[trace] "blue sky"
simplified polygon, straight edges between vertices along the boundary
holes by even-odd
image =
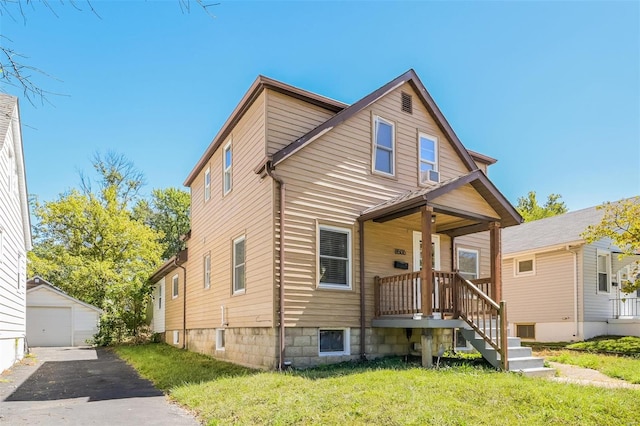
[[[559,192],[571,211],[640,193],[640,3],[635,1],[497,2],[224,2],[211,8],[213,19],[193,5],[190,13],[182,13],[178,0],[160,1],[92,1],[100,17],[51,1],[57,16],[40,5],[26,11],[26,20],[1,16],[1,34],[12,41],[11,47],[30,58],[26,60],[59,80],[35,77],[43,88],[66,96],[49,96],[50,104],[34,106],[21,99],[23,135],[29,192],[46,201],[79,184],[78,171],[90,169],[90,158],[97,151],[115,150],[132,160],[146,175],[147,189],[180,186],[258,73],[350,104],[413,67],[466,147],[500,160],[490,170],[490,177],[512,203],[532,189],[541,197]],[[3,87],[6,92],[21,95],[12,88]]]

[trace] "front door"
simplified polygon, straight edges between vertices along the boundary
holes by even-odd
[[[420,271],[422,268],[422,233],[418,231],[413,231],[413,268],[414,272]],[[432,234],[431,238],[432,246],[432,267],[434,271],[440,270],[440,236]],[[416,281],[417,285],[414,289],[414,309],[421,309],[421,290],[420,279]],[[436,294],[435,300],[438,301],[438,285],[434,280],[434,286]]]

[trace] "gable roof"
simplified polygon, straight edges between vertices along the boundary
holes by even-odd
[[[321,107],[333,112],[337,112],[342,110],[348,106],[343,103],[321,95],[295,87],[267,77],[259,75],[228,118],[222,127],[196,165],[185,180],[184,185],[189,186],[204,167],[209,159],[229,135],[234,127],[240,120],[259,96],[264,89],[270,89]]]
[[[581,235],[589,225],[595,225],[603,218],[604,210],[592,207],[526,223],[519,226],[503,230],[502,237],[502,248],[503,254],[517,253],[526,251],[539,250],[560,245],[571,245],[584,244],[585,240]]]
[[[433,201],[438,197],[448,193],[469,183],[488,203],[500,217],[496,218],[478,216],[477,219],[487,222],[499,220],[503,228],[521,223],[522,218],[515,209],[493,184],[482,171],[477,169],[465,175],[457,177],[441,183],[433,187],[409,191],[363,211],[359,220],[363,221],[380,219],[386,216],[413,213],[423,205],[430,205],[434,206]]]
[[[272,155],[272,166],[274,167],[301,149],[305,146],[344,122],[392,91],[406,83],[410,84],[427,110],[434,118],[437,125],[450,141],[464,164],[469,171],[477,169],[475,162],[461,142],[413,69],[411,69],[333,116],[326,121]]]
[[[36,276],[27,281],[27,294],[34,292],[37,290],[42,289],[53,292],[60,296],[82,305],[87,308],[94,310],[100,313],[104,312],[99,308],[93,305],[84,302],[69,295],[64,291],[38,276]]]

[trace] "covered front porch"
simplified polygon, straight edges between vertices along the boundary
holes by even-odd
[[[384,328],[419,328],[424,330],[438,328],[464,328],[474,330],[506,360],[507,324],[506,305],[501,299],[501,266],[500,227],[518,224],[521,218],[481,171],[477,170],[467,175],[431,188],[411,191],[365,211],[359,219],[362,252],[360,258],[361,281],[373,290],[373,307],[369,326]]]

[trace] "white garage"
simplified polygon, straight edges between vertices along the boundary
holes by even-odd
[[[97,307],[90,305],[72,297],[53,285],[39,277],[35,277],[27,282],[26,309],[26,333],[28,345],[32,347],[43,346],[82,346],[97,333],[100,315],[102,311]]]

